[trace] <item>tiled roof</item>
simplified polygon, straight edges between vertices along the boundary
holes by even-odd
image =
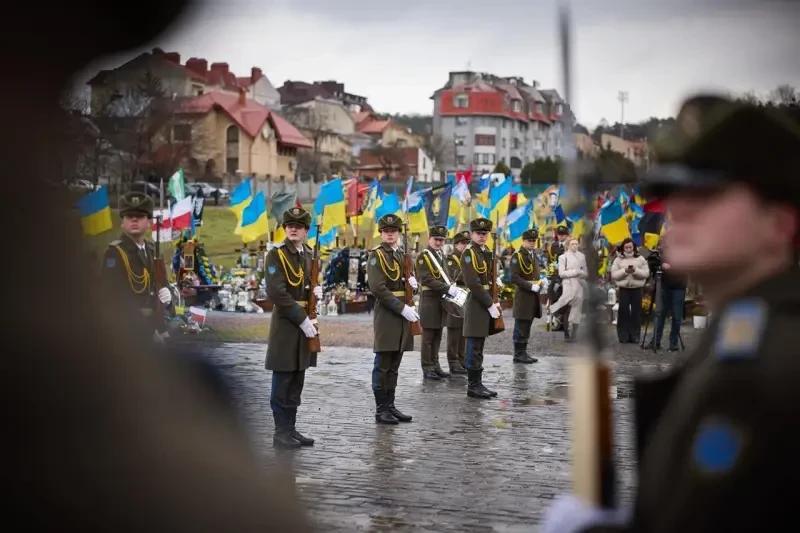
[[[216,107],[220,108],[243,130],[251,137],[255,137],[261,130],[268,119],[278,135],[279,142],[286,145],[296,147],[312,147],[312,143],[306,138],[291,124],[282,117],[268,108],[250,99],[244,99],[244,106],[239,95],[215,91],[198,96],[186,99],[180,102],[178,113],[193,114],[206,114]]]
[[[372,134],[381,133],[390,125],[391,121],[390,118],[385,120],[369,120],[365,121],[358,125],[358,131],[368,134]]]

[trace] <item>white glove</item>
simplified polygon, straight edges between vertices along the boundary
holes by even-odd
[[[306,336],[307,338],[311,338],[316,337],[318,333],[315,327],[309,318],[307,318],[300,324],[300,328]]]
[[[158,290],[158,298],[160,302],[164,304],[168,304],[172,302],[172,296],[170,291],[166,288],[162,288]]]
[[[318,299],[322,299],[323,297],[323,290],[321,286],[318,285],[314,287],[313,292],[316,298]]]
[[[535,293],[539,293],[541,289],[541,285],[539,283],[535,283],[535,282],[531,284],[531,291]]]
[[[491,317],[491,318],[495,319],[499,317],[501,314],[500,308],[499,304],[494,304],[488,308],[488,311]]]
[[[543,533],[570,533],[584,530],[593,526],[623,526],[629,519],[629,509],[604,509],[591,506],[585,503],[574,495],[562,495],[557,497],[552,505],[546,510],[540,530]]]
[[[451,297],[455,297],[458,292],[456,285],[451,285],[448,289],[448,290],[447,294]]]
[[[415,309],[416,308],[405,305],[401,313],[404,319],[410,322],[415,322],[419,321],[419,315]]]
[[[410,276],[408,279],[408,281],[414,291],[418,289],[418,283],[415,277],[414,276]]]

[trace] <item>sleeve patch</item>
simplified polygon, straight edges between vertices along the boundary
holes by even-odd
[[[469,263],[471,263],[471,257],[470,255],[466,255],[468,256],[464,257],[464,262]]]
[[[115,268],[116,266],[116,258],[112,256],[113,257],[107,257],[105,261],[105,267],[110,269],[111,268]]]
[[[270,275],[274,275],[275,274],[277,270],[275,266],[273,265],[269,265],[267,270]]]
[[[728,422],[720,421],[709,421],[701,424],[695,436],[692,454],[695,466],[702,472],[708,474],[723,474],[732,470],[739,458],[742,446],[742,436],[740,431],[734,426]]]
[[[735,302],[725,310],[720,322],[719,331],[715,343],[715,353],[718,359],[723,360],[750,359],[756,356],[767,321],[767,307],[765,302],[759,299],[749,299]]]

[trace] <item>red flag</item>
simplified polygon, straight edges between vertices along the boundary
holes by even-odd
[[[462,181],[462,180],[468,183],[468,184],[471,183],[472,179],[472,170],[470,169],[471,170],[461,171],[457,171],[456,174],[456,181]]]
[[[666,213],[666,208],[663,199],[653,199],[645,204],[642,209],[647,213]]]

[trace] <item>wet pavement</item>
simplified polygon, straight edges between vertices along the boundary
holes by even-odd
[[[532,353],[541,359],[534,365],[513,364],[509,353],[488,353],[485,363],[484,383],[499,393],[497,400],[480,400],[465,397],[466,378],[455,377],[439,382],[422,381],[418,352],[408,352],[401,365],[396,404],[403,411],[414,416],[413,423],[378,427],[374,422],[374,404],[370,383],[373,354],[366,348],[326,347],[317,367],[307,371],[302,405],[298,414],[298,430],[318,440],[314,447],[291,452],[274,452],[271,447],[273,424],[268,402],[271,373],[263,368],[266,347],[262,344],[228,344],[203,346],[211,359],[229,378],[255,446],[267,464],[282,463],[293,468],[297,491],[321,530],[358,531],[410,530],[423,531],[533,531],[553,496],[570,491],[569,439],[565,348],[558,334],[536,329],[532,341]],[[631,378],[636,372],[668,367],[675,358],[641,351],[638,346],[615,346],[615,386],[612,390],[616,430],[616,448],[621,500],[629,501],[634,484]],[[440,358],[446,368],[445,353]]]

